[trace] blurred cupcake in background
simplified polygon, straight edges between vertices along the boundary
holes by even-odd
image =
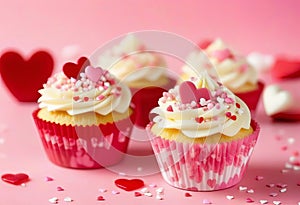
[[[251,119],[250,111],[244,102],[237,97],[229,90],[214,80],[205,72],[186,81],[182,82],[163,94],[158,103],[158,107],[155,108],[150,112],[156,115],[146,128],[154,152],[162,175],[165,181],[169,184],[177,188],[195,191],[209,191],[223,189],[233,186],[239,182],[242,178],[248,165],[250,158],[257,140],[260,129],[257,123]]]
[[[90,66],[87,58],[82,58],[77,62],[81,62],[82,67],[70,66],[64,65],[63,71],[57,73],[50,77],[39,92],[42,96],[38,99],[39,107],[32,114],[44,148],[49,159],[55,164],[64,167],[84,169],[107,167],[116,164],[122,160],[127,150],[130,135],[132,130],[133,110],[130,106],[131,94],[128,87],[113,77],[108,71],[98,67],[97,68]]]
[[[233,93],[242,99],[247,104],[251,111],[251,112],[255,112],[258,103],[265,84],[258,79],[258,73],[256,69],[248,63],[247,58],[237,53],[223,42],[219,37],[215,40],[210,42],[208,41],[200,45],[201,48],[207,56],[214,67],[223,85],[230,89]],[[195,72],[187,66],[184,66],[182,70],[183,74],[183,78],[186,79],[192,76],[196,76]],[[197,55],[194,55],[194,60],[196,61]],[[203,66],[198,69],[203,69]]]
[[[114,46],[112,49],[108,50],[99,58],[98,65],[108,70],[118,79],[129,87],[132,93],[132,102],[135,107],[136,120],[135,124],[140,127],[144,128],[149,122],[149,113],[151,109],[157,105],[158,98],[162,95],[162,93],[175,85],[175,80],[167,75],[167,65],[165,59],[157,52],[147,50],[146,46],[137,38],[133,34],[129,34],[124,38],[123,38],[119,44]]]

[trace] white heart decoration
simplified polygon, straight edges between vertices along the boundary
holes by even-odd
[[[288,91],[284,90],[283,90],[277,85],[269,85],[264,89],[263,96],[263,101],[265,110],[267,115],[271,116],[278,113],[285,111],[286,111],[293,106],[293,101],[292,96]]]

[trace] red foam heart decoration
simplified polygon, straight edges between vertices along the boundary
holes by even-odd
[[[115,180],[115,185],[120,188],[127,191],[131,191],[136,190],[143,187],[144,185],[144,184],[143,180],[139,179],[119,179]]]
[[[300,77],[300,60],[293,60],[281,57],[280,57],[278,58],[277,58],[271,70],[271,73],[274,78],[280,79],[295,78]]]
[[[27,174],[21,173],[17,173],[19,174],[5,174],[1,176],[1,179],[5,182],[16,185],[19,185],[25,182],[29,181],[29,176]]]
[[[182,83],[181,83],[179,87],[179,93],[182,103],[187,104],[187,103],[191,103],[192,101],[199,102],[201,98],[208,100],[210,99],[210,93],[208,89],[207,88],[203,88],[197,89],[195,85],[190,81],[186,81]]]
[[[77,65],[76,63],[68,62],[63,65],[63,71],[65,75],[69,78],[77,78],[79,73],[85,68],[90,65],[90,61],[85,57],[80,57],[77,61]]]
[[[297,112],[287,112],[277,113],[271,116],[274,120],[279,121],[300,121],[300,110]]]
[[[205,40],[204,40],[198,43],[198,46],[202,49],[206,49],[213,41],[214,40],[207,39]]]
[[[52,73],[54,66],[54,61],[52,57],[48,52],[44,51],[38,51],[31,56],[28,60],[23,59],[23,57],[18,53],[14,51],[8,51],[1,56],[0,61],[0,70],[1,76],[5,84],[9,90],[14,96],[18,100],[22,102],[36,102],[40,95],[37,91],[42,88],[44,83],[45,83]]]

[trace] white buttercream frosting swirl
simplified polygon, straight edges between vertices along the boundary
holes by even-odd
[[[205,137],[217,134],[223,134],[227,136],[233,136],[239,132],[242,128],[249,129],[251,118],[249,109],[244,102],[234,95],[226,88],[210,78],[206,72],[202,72],[198,77],[194,77],[189,81],[185,81],[166,92],[163,95],[159,100],[159,106],[153,109],[151,112],[157,114],[152,120],[162,129],[176,129],[186,136],[192,138],[196,138]],[[203,96],[196,100],[188,100],[184,98],[187,95],[190,99],[191,95],[185,94],[193,90],[185,88],[187,84],[191,85],[191,82],[195,87],[195,93],[200,92],[209,93],[209,98]],[[199,94],[195,94],[196,97]]]
[[[232,49],[227,46],[220,38],[218,38],[210,44],[203,50],[209,59],[213,66],[214,66],[219,77],[224,86],[228,87],[231,91],[236,92],[240,91],[241,87],[246,86],[257,86],[258,76],[257,72],[254,67],[250,65],[245,57],[238,54]],[[197,74],[193,69],[189,68],[186,64],[182,69],[185,74],[189,76],[196,76]],[[199,56],[203,56],[202,52],[199,51],[199,55],[194,54],[190,56],[191,60],[196,62],[199,61]],[[200,65],[194,69],[200,70],[204,67]]]
[[[119,79],[120,79],[127,84],[134,84],[141,81],[154,82],[158,80],[162,77],[166,77],[166,63],[162,56],[156,52],[147,50],[145,45],[137,38],[133,35],[129,34],[117,45],[112,48],[113,49],[108,50],[102,55],[99,58],[98,64],[102,67],[108,70]]]
[[[57,73],[48,79],[47,83],[43,84],[43,89],[39,90],[41,96],[38,100],[39,106],[41,108],[47,108],[48,111],[65,111],[70,115],[76,115],[89,112],[94,112],[102,115],[106,115],[114,111],[114,112],[123,113],[127,111],[130,105],[131,95],[129,88],[123,84],[118,82],[108,71],[103,70],[100,68],[95,68],[88,66],[85,70],[85,72],[80,73],[78,79],[73,78],[69,78],[62,72]],[[87,74],[87,69],[99,69],[97,71],[91,74]],[[100,76],[95,76],[96,72]]]

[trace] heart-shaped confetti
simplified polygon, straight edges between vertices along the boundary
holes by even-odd
[[[273,192],[269,194],[269,196],[274,197],[278,196],[278,193]]]
[[[97,67],[95,68],[91,66],[87,66],[85,70],[85,73],[88,78],[92,81],[95,82],[97,82],[100,78],[105,72],[102,68]]]
[[[86,67],[90,65],[90,61],[85,57],[80,57],[77,62],[77,64],[70,62],[65,63],[63,66],[63,71],[65,75],[69,78],[73,78],[76,79],[81,71],[86,68]]]
[[[120,194],[120,192],[115,190],[113,190],[112,193],[114,195]]]
[[[287,186],[287,184],[286,184],[279,183],[275,185],[279,188],[286,188]]]
[[[102,193],[108,192],[107,191],[107,189],[99,188],[98,191]]]
[[[191,197],[192,195],[190,193],[186,192],[185,195],[185,197]]]
[[[157,194],[155,198],[158,200],[163,200],[163,197],[159,194]]]
[[[249,189],[248,191],[247,189],[247,193],[252,193],[250,194],[254,193],[254,190],[253,189]]]
[[[21,173],[17,173],[19,174],[5,174],[1,176],[1,179],[5,182],[16,185],[19,185],[28,181],[29,181],[29,176],[27,174]]]
[[[281,191],[279,192],[283,193],[287,191],[287,188],[283,188],[279,190]]]
[[[56,191],[64,191],[64,189],[60,186],[59,185],[56,189],[58,190]]]
[[[216,179],[208,179],[207,181],[207,185],[212,188],[214,188],[216,184]]]
[[[212,202],[211,201],[207,199],[203,199],[202,203],[205,204],[212,204]]]
[[[276,185],[272,183],[270,184],[265,185],[270,188],[276,187],[274,186]]]
[[[72,202],[74,200],[70,197],[65,197],[64,200],[66,202]]]
[[[248,190],[247,189],[247,187],[243,186],[239,186],[239,190],[242,191]]]
[[[271,75],[275,78],[280,79],[295,78],[300,77],[300,62],[297,58],[296,60],[289,59],[282,57],[278,57],[275,62],[271,70]]]
[[[48,176],[45,178],[45,181],[50,182],[48,181],[53,181],[54,179]]]
[[[164,188],[162,187],[158,188],[156,190],[157,193],[164,193]]]
[[[281,203],[281,201],[273,201],[273,204],[276,205],[280,205]]]
[[[48,201],[53,204],[57,204],[59,199],[56,197],[52,197],[54,198],[50,198]]]
[[[246,201],[248,203],[253,203],[255,201],[253,199],[249,198],[247,198]]]
[[[144,195],[143,194],[139,192],[134,192],[134,196],[137,197]]]
[[[153,193],[147,192],[143,194],[146,196],[150,197],[154,196],[151,194]]]
[[[191,103],[192,101],[199,102],[201,98],[205,98],[203,99],[208,100],[210,99],[210,93],[208,89],[206,88],[201,88],[197,89],[195,85],[190,81],[186,81],[182,83],[181,83],[179,87],[179,93],[182,103],[187,104],[187,103]]]
[[[229,200],[235,199],[234,198],[234,196],[230,195],[228,195],[225,197]]]
[[[115,180],[115,185],[120,188],[126,191],[132,191],[143,187],[144,185],[144,184],[143,180],[139,179],[124,179],[123,178]]]
[[[40,96],[38,90],[43,88],[43,85],[51,75],[54,67],[54,61],[52,57],[49,52],[43,51],[38,51],[33,54],[29,59],[25,59],[18,53],[14,51],[8,51],[3,54],[0,59],[0,70],[1,76],[5,84],[8,89],[17,100],[21,102],[36,102]]]
[[[258,181],[260,181],[264,179],[264,177],[262,176],[257,176],[254,178]]]
[[[97,199],[99,201],[104,201],[105,200],[103,196],[98,196]]]
[[[260,202],[259,200],[260,204],[268,204],[268,201],[266,200],[260,200]]]

